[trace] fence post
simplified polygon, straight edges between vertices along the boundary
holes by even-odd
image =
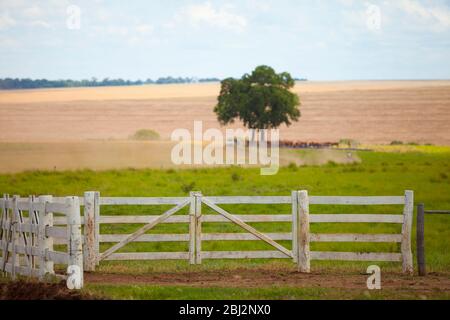
[[[297,242],[298,248],[298,271],[304,273],[310,273],[310,236],[309,232],[310,228],[309,215],[309,199],[307,191],[299,191],[298,194],[298,215],[297,220],[298,238]]]
[[[81,287],[83,287],[83,251],[82,244],[81,221],[80,212],[79,197],[66,197],[66,203],[69,208],[67,214],[67,221],[68,243],[68,255],[69,259],[68,263],[69,267],[72,266],[78,266],[80,270],[81,283]]]
[[[419,276],[426,276],[425,250],[425,241],[424,237],[425,227],[425,209],[424,204],[419,204],[417,208],[417,216],[416,237],[417,245],[416,243],[417,249],[417,260]]]
[[[291,199],[292,203],[292,247],[293,261],[294,263],[298,263],[298,212],[298,192],[296,191],[292,191]]]
[[[202,238],[201,240],[202,234],[202,209],[201,211],[202,203],[202,196],[201,192],[197,192],[195,195],[195,203],[196,201],[195,208],[196,225],[195,232],[196,236],[195,245],[195,257],[196,255],[195,262],[197,264],[201,264],[202,262],[201,252],[202,248]]]
[[[47,195],[45,196],[39,196],[38,201],[44,204],[44,209],[39,211],[39,225],[38,246],[41,253],[39,257],[39,277],[42,281],[48,274],[54,275],[54,262],[47,259],[48,251],[53,250],[53,238],[47,237],[46,230],[47,226],[53,226],[53,213],[47,211],[47,203],[52,201],[52,195]]]
[[[10,241],[12,246],[11,251],[11,257],[12,279],[15,280],[16,278],[16,267],[20,267],[20,255],[16,253],[16,247],[18,244],[18,240],[19,240],[17,235],[16,228],[18,221],[18,209],[17,204],[19,197],[18,195],[14,195],[12,199],[12,212],[10,232],[11,236],[10,237]]]
[[[413,274],[413,262],[411,244],[411,234],[412,224],[414,205],[414,195],[413,191],[405,191],[405,203],[403,215],[404,219],[402,226],[402,240],[401,245],[402,261],[402,265],[403,273]]]
[[[85,192],[84,197],[84,266],[85,271],[95,271],[95,268],[98,263],[99,259],[99,192]]]
[[[190,192],[190,203],[189,218],[190,216],[189,231],[190,236],[189,245],[189,260],[191,265],[194,265],[196,262],[196,256],[195,252],[196,246],[196,199],[195,192]]]
[[[1,222],[0,239],[2,242],[1,248],[2,252],[2,258],[3,262],[1,266],[2,268],[2,274],[4,274],[3,270],[5,267],[9,256],[7,252],[8,248],[8,231],[6,227],[6,224],[11,221],[9,218],[9,211],[7,203],[9,199],[9,195],[7,194],[3,194],[4,205],[2,209],[2,218]]]

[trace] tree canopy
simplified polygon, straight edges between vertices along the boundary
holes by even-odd
[[[244,125],[250,129],[271,129],[278,128],[281,124],[291,125],[293,121],[297,121],[301,115],[299,110],[300,100],[298,96],[289,90],[295,86],[295,81],[289,73],[285,72],[277,74],[274,69],[268,66],[259,66],[250,74],[245,74],[241,79],[227,78],[221,82],[221,89],[217,104],[214,110],[218,117],[219,122],[223,125],[231,124],[238,118]]]

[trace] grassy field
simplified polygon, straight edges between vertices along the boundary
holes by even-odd
[[[184,196],[191,190],[201,191],[206,195],[290,195],[292,190],[306,189],[313,195],[402,195],[405,190],[415,190],[415,203],[424,202],[428,209],[450,209],[450,147],[411,147],[404,151],[396,147],[384,148],[379,152],[357,152],[361,162],[347,165],[332,163],[322,166],[300,166],[292,165],[282,168],[277,176],[265,177],[259,175],[259,170],[234,167],[226,168],[183,170],[129,170],[52,172],[38,171],[0,175],[0,191],[12,194],[52,194],[56,196],[82,195],[84,191],[97,190],[104,196]],[[217,298],[236,299],[367,298],[371,299],[392,298],[437,298],[448,299],[450,287],[441,279],[429,288],[419,288],[407,287],[411,278],[399,275],[402,267],[397,263],[380,263],[383,272],[395,274],[401,282],[377,293],[367,293],[365,287],[365,276],[358,278],[361,284],[350,286],[337,282],[332,282],[326,275],[344,274],[351,278],[364,272],[369,263],[312,262],[313,272],[324,276],[324,286],[312,284],[303,279],[290,283],[264,281],[259,285],[246,285],[240,278],[222,281],[180,283],[176,280],[170,281],[150,279],[142,282],[126,283],[129,275],[139,276],[152,274],[194,276],[204,273],[218,274],[233,271],[239,274],[243,269],[277,274],[282,277],[295,277],[295,266],[290,261],[266,260],[242,261],[220,261],[206,261],[200,266],[190,266],[184,261],[142,262],[103,262],[98,270],[100,275],[114,275],[123,280],[103,282],[94,276],[91,283],[88,276],[86,291],[115,298],[136,299],[162,299],[169,298],[190,299]],[[450,280],[450,254],[448,250],[450,227],[450,216],[428,216],[426,220],[426,250],[428,271]],[[379,224],[353,224],[343,225],[322,224],[312,226],[312,232],[327,233],[399,233],[399,227]],[[311,250],[376,252],[387,251],[399,251],[399,244],[342,243],[338,244],[314,243]],[[311,206],[311,213],[401,213],[401,207],[391,206],[359,207]],[[259,250],[270,249],[263,243],[254,241],[204,242],[204,250]],[[121,252],[170,251],[187,251],[187,243],[133,243],[124,248]],[[223,206],[235,214],[273,213],[290,214],[290,206],[277,206],[261,205],[257,206]],[[102,214],[108,215],[123,214],[158,214],[167,208],[123,207],[102,207]],[[290,232],[290,224],[259,223],[252,225],[264,232]],[[242,232],[237,226],[225,224],[204,224],[203,232]],[[140,225],[102,225],[102,233],[130,233]],[[188,233],[187,225],[160,225],[150,232]],[[309,151],[296,151],[299,157],[311,156]],[[103,251],[112,244],[102,244]],[[281,241],[288,249],[291,244]]]

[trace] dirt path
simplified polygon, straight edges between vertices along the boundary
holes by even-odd
[[[92,273],[84,275],[86,283],[95,284],[130,284],[176,286],[209,287],[233,287],[246,288],[269,287],[277,286],[282,287],[295,287],[304,288],[306,287],[352,289],[366,289],[367,275],[359,274],[350,274],[328,273],[326,274],[314,273],[306,275],[291,271],[278,272],[263,270],[236,270],[234,271],[208,272],[176,273],[157,273],[141,275],[133,275]],[[386,273],[382,275],[382,285],[384,289],[407,289],[412,291],[429,292],[438,290],[450,292],[450,275],[438,274],[431,274],[424,278],[406,276],[401,274]]]

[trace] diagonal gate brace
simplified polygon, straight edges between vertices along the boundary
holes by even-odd
[[[229,213],[203,197],[202,201],[209,207],[215,211],[222,215],[229,220],[238,225],[250,233],[251,233],[263,241],[264,241],[283,253],[287,256],[293,258],[292,252],[279,244],[264,234],[247,224],[245,222]]]
[[[129,243],[135,240],[150,230],[158,224],[161,223],[180,210],[190,203],[190,199],[187,199],[175,207],[169,210],[150,223],[141,228],[118,243],[104,252],[100,256],[100,261],[106,258],[115,252]]]

